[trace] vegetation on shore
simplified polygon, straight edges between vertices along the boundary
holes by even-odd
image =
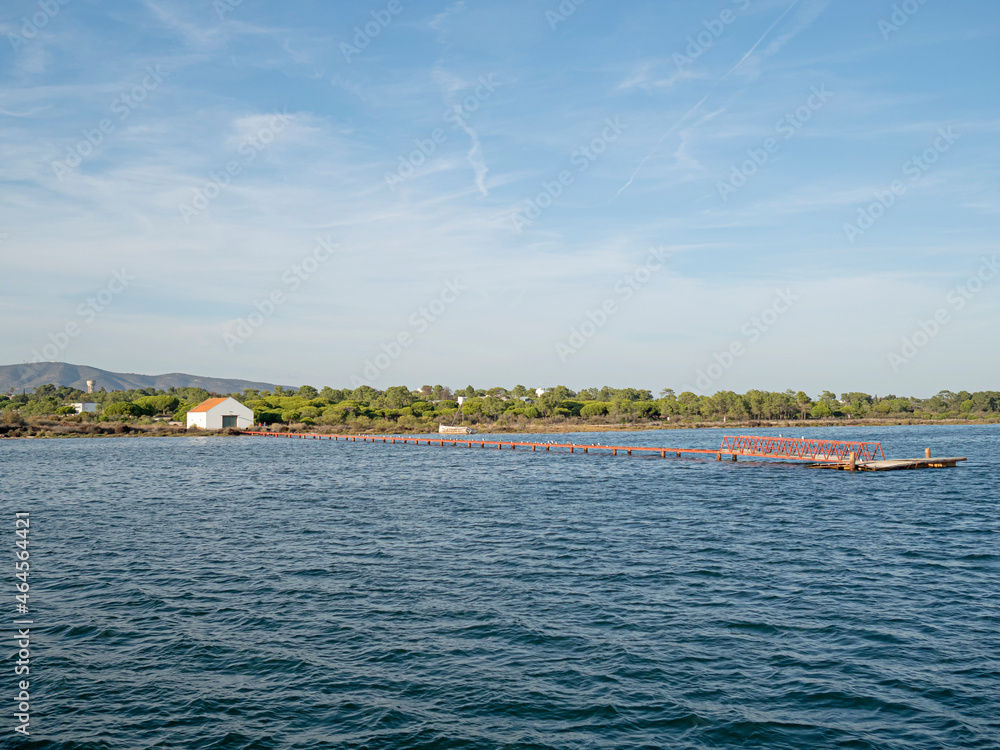
[[[482,432],[559,432],[579,430],[681,427],[860,424],[892,424],[952,422],[1000,422],[1000,392],[942,391],[929,399],[849,393],[823,392],[814,399],[803,392],[772,392],[752,390],[742,395],[726,390],[707,397],[664,389],[657,397],[643,389],[590,388],[575,392],[561,385],[539,394],[524,387],[479,389],[469,386],[455,392],[438,384],[414,391],[403,385],[380,390],[367,386],[349,390],[303,386],[295,390],[276,388],[271,393],[250,389],[230,395],[254,410],[256,422],[276,430],[317,430],[350,433],[436,433],[439,424],[470,426]],[[187,411],[205,399],[220,395],[196,388],[148,389],[87,394],[76,389],[44,385],[29,393],[0,395],[0,436],[10,437],[127,434],[174,435],[188,433],[184,426]],[[88,401],[98,404],[98,412],[77,414],[71,403]]]

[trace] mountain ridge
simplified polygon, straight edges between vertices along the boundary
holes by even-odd
[[[33,390],[43,384],[74,387],[86,392],[86,380],[95,380],[95,391],[103,388],[108,391],[153,388],[164,390],[174,387],[200,387],[212,393],[234,393],[249,388],[271,391],[277,384],[239,379],[201,376],[182,373],[168,373],[157,375],[113,372],[94,367],[60,362],[42,362],[13,365],[0,365],[0,392],[8,392],[12,389],[16,392]]]

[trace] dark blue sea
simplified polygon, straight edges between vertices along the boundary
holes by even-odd
[[[954,469],[861,474],[762,463],[230,437],[0,440],[3,543],[12,561],[15,511],[30,511],[31,737],[14,735],[14,583],[12,562],[2,578],[5,633],[0,746],[58,750],[168,748],[244,749],[295,748],[559,748],[922,749],[1000,747],[1000,427],[938,427],[815,430],[806,436],[881,440],[887,456],[965,455],[970,461]],[[575,441],[716,448],[723,432],[704,430],[577,435]]]

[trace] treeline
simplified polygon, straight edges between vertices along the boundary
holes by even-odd
[[[69,387],[48,384],[40,386],[30,393],[0,395],[0,411],[15,410],[23,417],[34,416],[59,416],[76,414],[75,409],[69,404],[87,402],[98,404],[102,416],[127,418],[152,417],[160,416],[173,418],[178,414],[183,418],[187,410],[213,395],[201,388],[174,388],[164,391],[151,388],[108,392],[102,389],[98,392],[89,394],[81,390]]]
[[[991,418],[1000,414],[1000,392],[943,391],[928,399],[851,392],[838,395],[826,390],[814,398],[802,391],[771,392],[754,389],[741,394],[725,390],[710,396],[664,389],[655,396],[650,390],[630,388],[587,388],[576,392],[560,385],[540,393],[525,387],[477,389],[472,386],[453,391],[445,386],[425,386],[418,390],[396,385],[382,391],[366,385],[354,389],[316,388],[306,385],[294,390],[279,387],[270,392],[248,389],[232,396],[254,410],[257,423],[311,426],[338,426],[353,430],[436,430],[437,423],[511,427],[535,421],[605,424],[736,422],[754,421],[885,418],[921,420]],[[146,421],[168,419],[183,422],[189,409],[215,394],[196,388],[147,389],[86,394],[77,389],[43,385],[30,394],[0,395],[0,412],[17,412],[21,417],[75,414],[71,402],[90,401],[99,404],[99,413],[80,418],[107,421]]]

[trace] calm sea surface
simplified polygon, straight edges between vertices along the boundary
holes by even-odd
[[[971,461],[952,470],[859,474],[755,463],[241,438],[14,440],[0,442],[3,547],[13,551],[14,510],[31,512],[32,740],[13,735],[15,639],[5,637],[0,747],[89,748],[782,748],[1000,748],[1000,429],[993,427],[912,427],[811,432],[806,436],[881,440],[887,456],[966,455]],[[579,442],[715,448],[723,432],[707,430],[576,435]],[[4,632],[9,634],[14,614],[12,563],[1,578]]]

